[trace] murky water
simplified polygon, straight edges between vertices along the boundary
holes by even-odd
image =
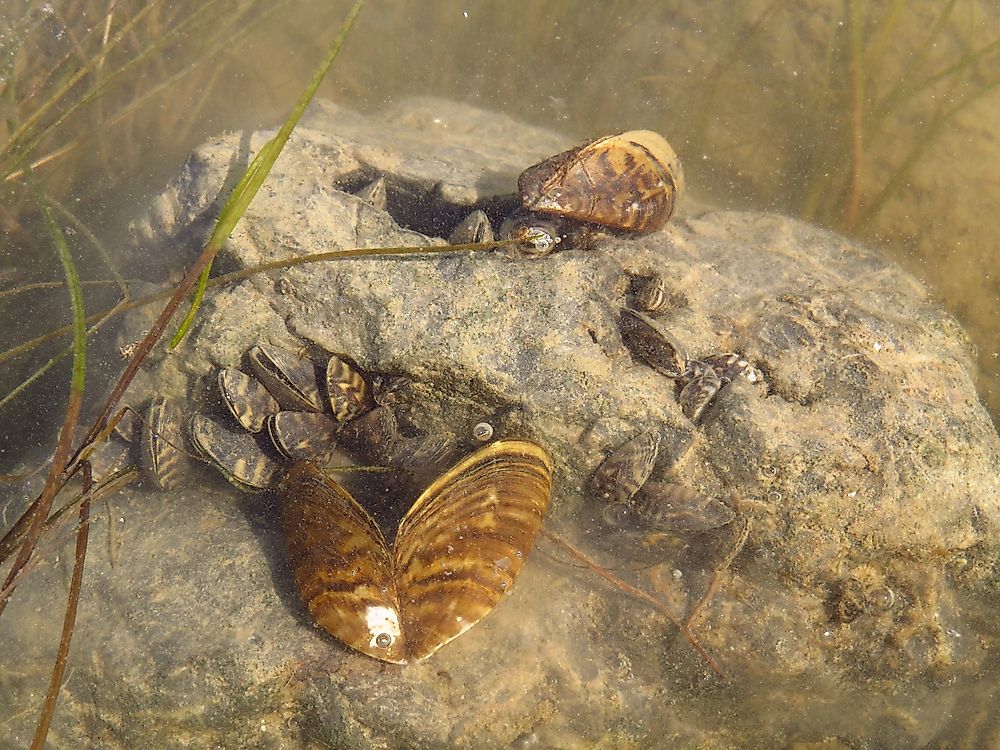
[[[979,394],[996,423],[1000,414],[1000,348],[995,209],[1000,200],[998,9],[988,2],[885,4],[760,0],[735,3],[647,2],[400,2],[366,6],[320,94],[348,107],[372,113],[416,95],[430,94],[468,103],[563,133],[570,142],[635,127],[663,132],[681,156],[691,196],[697,205],[776,211],[829,227],[877,247],[919,277],[964,326],[977,353]],[[218,3],[112,4],[26,2],[0,10],[6,134],[28,151],[36,179],[67,212],[56,209],[86,281],[110,279],[101,249],[120,265],[128,227],[200,142],[227,129],[271,127],[285,116],[338,27],[348,3]],[[644,701],[651,716],[676,700],[687,706],[703,701],[724,725],[705,743],[736,741],[764,747],[986,747],[997,741],[996,719],[982,709],[995,693],[996,624],[989,598],[956,594],[947,611],[962,613],[954,628],[981,644],[961,672],[932,670],[906,685],[871,680],[850,691],[827,676],[790,675],[781,685],[755,683],[753,672],[731,664],[735,682],[723,689],[704,680],[700,665],[677,644],[662,695],[634,643],[621,651],[618,689],[603,677],[574,687],[601,690],[604,701]],[[4,153],[2,288],[62,279],[48,234],[37,216],[16,149]],[[66,396],[68,373],[63,362],[2,410],[7,428],[0,432],[0,472],[19,472],[35,466],[54,440]],[[0,299],[0,349],[14,347],[69,320],[65,291],[57,287]],[[9,680],[21,692],[29,682],[36,696],[0,704],[0,725],[30,725],[47,679],[58,633],[54,625],[37,644],[21,631],[6,637],[40,659],[32,681]],[[129,339],[111,322],[108,334],[94,337],[88,384],[91,410],[123,365],[116,348]],[[510,731],[522,747],[577,747],[586,736],[593,746],[610,747],[620,728],[594,726],[583,732]],[[61,350],[64,340],[0,365],[4,393]],[[586,604],[589,586],[557,567],[538,572],[533,591],[561,585]],[[115,303],[117,287],[108,283],[85,286],[89,313]],[[54,624],[61,616],[64,560],[49,566]],[[135,564],[155,567],[170,543],[148,539]],[[83,679],[117,681],[116,664],[104,664]],[[118,553],[112,523],[101,543],[111,566]],[[453,702],[477,684],[448,676]],[[552,707],[579,721],[585,700]],[[973,551],[967,557],[970,571],[996,564]],[[210,514],[201,520],[208,532],[234,523]],[[396,700],[417,700],[415,681],[393,693]],[[126,711],[112,712],[118,722],[157,723]],[[198,747],[198,718],[179,721]],[[873,627],[868,651],[879,660],[881,631]],[[73,736],[56,714],[54,741]],[[606,615],[574,622],[577,636]],[[616,656],[602,651],[593,663],[605,670]],[[919,712],[939,712],[938,721],[913,722]],[[15,508],[29,492],[19,487],[10,497]],[[747,569],[765,552],[752,544]],[[264,521],[249,519],[251,542]],[[282,716],[267,717],[280,737]],[[24,623],[13,607],[4,619]],[[317,737],[305,745],[321,747],[330,739]],[[394,689],[381,674],[379,689]],[[506,699],[499,688],[488,699]],[[650,635],[650,619],[638,631]]]

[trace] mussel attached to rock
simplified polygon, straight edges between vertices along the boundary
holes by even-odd
[[[526,255],[539,257],[553,251],[561,242],[563,246],[582,244],[573,236],[581,227],[598,226],[615,232],[648,233],[662,228],[674,214],[685,189],[683,173],[676,153],[661,135],[649,130],[635,130],[602,137],[547,159],[524,170],[518,180],[518,193],[523,210],[510,218],[501,229],[500,239],[523,239],[521,244],[531,249]]]

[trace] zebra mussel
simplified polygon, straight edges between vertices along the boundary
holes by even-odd
[[[683,413],[694,424],[700,424],[717,395],[726,386],[741,377],[752,383],[760,382],[763,374],[738,352],[715,353],[696,358],[688,358],[680,344],[661,323],[640,310],[626,307],[622,309],[621,330],[625,343],[635,357],[662,375],[674,382],[676,397]]]
[[[591,476],[589,486],[596,496],[601,518],[607,526],[620,530],[644,533],[675,531],[704,531],[725,526],[733,520],[735,513],[728,505],[677,483],[649,480],[655,468],[662,438],[659,428],[640,433],[619,446],[602,462]]]

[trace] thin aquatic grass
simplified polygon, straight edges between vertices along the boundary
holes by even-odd
[[[83,294],[75,264],[66,239],[58,225],[41,189],[30,179],[30,185],[64,271],[73,315],[73,364],[69,387],[69,398],[46,483],[31,516],[23,543],[9,572],[4,588],[8,587],[31,557],[55,497],[61,486],[63,467],[67,465],[71,450],[71,444],[82,406],[86,368],[86,330]],[[9,597],[2,597],[0,601],[0,616],[4,611]]]
[[[31,145],[25,142],[32,130],[53,107],[69,94],[75,85],[84,79],[99,59],[95,57],[62,84],[57,91],[53,92],[45,102],[31,113],[17,128],[0,148],[0,165],[13,154],[15,158],[15,163],[24,159],[38,141],[62,122],[83,103],[91,98],[85,95],[82,100],[75,103],[70,109],[59,116],[55,123],[42,129],[40,133],[33,136]],[[153,0],[131,18],[112,40],[112,47],[122,40],[130,29],[155,8],[160,0]],[[4,166],[5,174],[11,170]]]
[[[190,269],[158,317],[151,330],[142,340],[80,447],[71,455],[71,442],[82,404],[86,362],[86,318],[79,279],[67,243],[40,191],[36,191],[38,204],[64,268],[73,311],[74,363],[70,383],[70,396],[48,476],[41,494],[21,520],[28,519],[25,537],[6,579],[0,599],[0,616],[4,610],[18,578],[33,554],[55,497],[79,462],[83,461],[85,490],[89,490],[89,469],[84,455],[106,427],[111,410],[120,398],[185,296],[198,278],[202,278],[201,289],[206,286],[207,274],[203,275],[260,187],[327,70],[332,64],[356,17],[364,5],[364,0],[357,0],[346,18],[324,63],[275,139],[269,142],[250,166],[231,197],[202,255]],[[44,744],[59,692],[73,631],[86,553],[89,500],[81,502],[81,517],[73,577],[58,654],[32,746],[40,749]],[[26,150],[22,144],[15,149],[19,161],[24,158]]]
[[[189,57],[185,65],[175,69],[166,78],[160,78],[155,85],[145,87],[112,114],[102,119],[102,129],[89,129],[75,139],[62,145],[31,163],[32,170],[48,165],[71,153],[90,141],[101,137],[143,108],[148,102],[157,98],[180,81],[201,68],[205,60],[220,51],[238,44],[287,4],[287,0],[282,0],[273,4],[258,18],[249,23],[241,22],[242,16],[235,17],[227,16],[231,24],[207,23],[208,28],[213,29],[201,54]],[[182,140],[193,125],[196,113],[206,104],[211,104],[214,89],[210,85],[205,87],[199,104],[184,110],[184,118],[175,126],[167,128],[175,140]],[[23,170],[18,169],[3,177],[3,182],[18,179],[23,175]],[[210,6],[204,4],[197,12],[201,12]],[[237,30],[234,34],[231,26],[238,23]]]
[[[211,272],[212,261],[224,244],[256,195],[288,140],[336,58],[357,16],[363,7],[365,0],[357,0],[349,12],[326,56],[314,74],[312,79],[275,136],[262,147],[232,192],[221,212],[205,250],[207,257],[199,277],[196,291],[189,310],[169,345],[170,350],[177,346],[189,329],[198,310]]]

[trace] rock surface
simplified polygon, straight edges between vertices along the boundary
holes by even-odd
[[[969,345],[956,323],[931,303],[918,282],[867,248],[780,216],[695,209],[689,203],[666,229],[646,237],[601,239],[594,247],[521,262],[495,251],[343,259],[257,275],[208,297],[192,334],[177,355],[155,357],[134,398],[159,392],[208,410],[215,369],[234,365],[255,342],[351,354],[365,369],[410,377],[398,407],[414,430],[453,430],[471,444],[471,426],[489,420],[500,437],[529,436],[545,444],[556,460],[556,488],[546,525],[627,580],[653,593],[681,616],[702,597],[745,521],[750,535],[691,628],[730,678],[723,684],[659,611],[607,583],[543,538],[509,597],[487,619],[425,662],[396,668],[350,652],[313,627],[296,597],[282,553],[275,498],[239,496],[206,471],[185,491],[161,494],[135,489],[113,499],[95,525],[71,669],[51,736],[51,746],[332,747],[610,748],[771,746],[831,738],[902,748],[952,730],[939,706],[951,702],[955,722],[963,715],[956,680],[985,668],[997,630],[978,615],[995,591],[1000,492],[1000,442],[973,388]],[[324,103],[312,110],[216,264],[222,272],[302,254],[349,248],[439,244],[451,227],[473,205],[510,190],[520,169],[569,145],[562,138],[494,114],[439,100],[415,99],[368,118]],[[734,504],[741,523],[708,532],[674,534],[653,549],[598,524],[586,480],[611,449],[652,426],[665,434],[656,475]],[[136,227],[135,265],[152,279],[191,260],[227,182],[272,133],[226,135],[201,147]],[[671,382],[632,357],[618,323],[636,277],[663,274],[671,303],[658,319],[692,356],[736,350],[765,376],[724,387],[697,427],[681,413]],[[0,695],[15,696],[0,725],[1,744],[24,745],[51,661],[68,571],[50,547],[30,586],[22,588],[2,622],[0,645],[26,659],[0,676]],[[357,187],[378,172],[387,175],[389,214],[337,189]]]

